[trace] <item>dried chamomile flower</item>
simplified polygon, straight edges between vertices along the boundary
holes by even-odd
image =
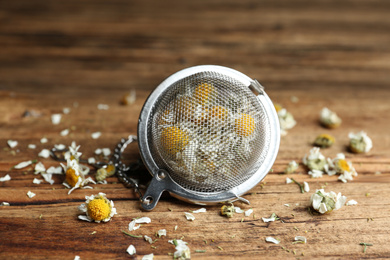
[[[136,92],[134,89],[124,95],[122,98],[120,103],[123,105],[129,105],[134,103],[136,99]]]
[[[62,164],[61,165],[63,168],[66,176],[63,185],[69,188],[71,188],[69,192],[67,193],[70,194],[74,189],[81,188],[92,188],[90,187],[85,185],[89,183],[97,184],[90,177],[86,178],[82,171],[80,171],[80,167],[79,163],[75,160],[71,160],[69,159],[67,160],[67,164],[66,166]]]
[[[112,164],[108,164],[108,165],[97,170],[95,177],[97,181],[102,181],[111,176],[115,174],[116,169],[114,165]]]
[[[94,221],[100,223],[101,221],[106,222],[110,221],[113,216],[117,213],[113,201],[106,198],[106,194],[102,193],[98,193],[98,195],[86,196],[86,202],[82,204],[78,207],[79,211],[87,214],[78,216],[79,219],[91,222]]]
[[[296,125],[296,122],[293,116],[293,115],[280,105],[278,104],[274,104],[278,117],[280,125],[281,133],[281,135],[286,135],[288,130],[292,128]]]
[[[349,144],[349,148],[352,152],[357,153],[363,153],[368,152],[371,150],[372,146],[372,141],[364,131],[361,131],[357,133],[349,133],[349,140],[350,138]]]
[[[235,208],[233,204],[229,205],[223,205],[221,208],[221,215],[224,216],[228,217],[229,218],[233,217],[235,210]]]
[[[286,174],[290,174],[295,172],[298,168],[299,164],[294,161],[290,161],[288,165],[284,172]]]
[[[190,249],[187,245],[187,242],[184,241],[180,239],[175,239],[173,240],[169,240],[168,242],[174,245],[175,245],[175,250],[176,250],[174,254],[174,259],[190,259],[191,257],[190,253]]]
[[[323,171],[326,164],[326,159],[324,155],[320,152],[320,148],[316,147],[315,147],[310,150],[309,155],[305,155],[305,156],[303,159],[303,163],[311,170],[316,170]]]
[[[343,153],[339,153],[333,160],[329,158],[328,159],[328,163],[325,167],[325,172],[326,170],[327,174],[331,176],[336,174],[340,174],[339,178],[338,179],[345,183],[349,180],[353,180],[353,177],[355,177],[358,175],[351,162],[349,162],[345,159],[345,155]]]
[[[320,122],[324,127],[331,128],[336,128],[340,125],[342,121],[335,112],[333,112],[327,108],[326,107],[322,109],[320,115]]]
[[[316,146],[323,148],[327,148],[334,144],[335,142],[335,138],[332,136],[328,134],[321,134],[317,136],[313,144]]]
[[[343,206],[345,205],[347,198],[346,196],[342,196],[341,193],[336,194],[336,193],[332,191],[328,193],[326,192],[322,189],[318,189],[311,197],[311,204],[312,208],[322,214],[326,213],[330,213],[333,210],[337,210]]]

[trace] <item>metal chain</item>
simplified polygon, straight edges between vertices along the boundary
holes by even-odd
[[[122,164],[121,158],[122,154],[129,144],[134,143],[132,142],[137,141],[137,137],[135,136],[130,135],[127,139],[123,138],[121,140],[117,145],[114,151],[113,155],[111,159],[111,163],[115,166],[117,179],[123,183],[125,187],[130,188],[134,188],[140,197],[140,200],[143,196],[140,190],[139,185],[137,180],[133,179],[127,174],[135,170],[141,165],[140,162],[134,163],[129,166],[126,166],[123,162]]]

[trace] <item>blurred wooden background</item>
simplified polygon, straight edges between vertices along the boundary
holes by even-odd
[[[390,139],[389,135],[390,89],[390,3],[385,1],[309,1],[305,0],[293,1],[181,1],[173,0],[161,1],[85,0],[79,1],[20,0],[16,1],[0,1],[0,156],[0,176],[11,175],[11,181],[0,182],[0,203],[9,202],[11,206],[0,206],[0,259],[73,259],[77,254],[83,259],[131,259],[126,250],[131,243],[137,248],[137,260],[152,252],[156,259],[171,259],[175,249],[167,240],[181,238],[188,243],[193,259],[326,258],[389,258],[389,195]],[[34,176],[32,167],[21,170],[10,169],[18,163],[36,158],[48,167],[60,165],[54,161],[37,157],[40,150],[61,143],[67,145],[76,140],[84,159],[92,156],[96,148],[113,148],[120,138],[136,133],[139,113],[146,98],[161,81],[178,70],[199,64],[215,64],[234,68],[262,83],[271,99],[287,108],[295,117],[297,124],[281,141],[281,148],[272,171],[262,183],[244,196],[251,201],[251,206],[235,203],[243,209],[253,208],[255,214],[248,217],[238,214],[230,219],[219,216],[219,205],[209,207],[192,222],[186,220],[183,213],[200,208],[165,196],[153,211],[145,212],[140,209],[136,194],[111,177],[106,185],[93,185],[95,190],[76,190],[70,196],[62,185],[63,176],[54,176],[55,184],[32,184]],[[352,161],[359,175],[351,182],[343,184],[335,176],[312,179],[302,165],[297,173],[292,175],[296,180],[309,182],[312,191],[301,195],[297,186],[285,184],[285,176],[280,174],[291,160],[299,161],[311,149],[311,143],[317,135],[325,132],[336,136],[336,145],[322,152],[331,158],[341,151]],[[109,223],[101,224],[83,222],[77,219],[77,206],[84,202],[84,196],[103,192],[115,202],[118,213]],[[312,216],[307,211],[310,195],[325,184],[327,191],[340,192],[359,203],[322,216]],[[165,228],[169,234],[151,245],[141,238],[128,237],[122,233],[134,217],[149,216],[153,222],[132,233],[153,236],[156,231]],[[348,132],[366,131],[375,145],[368,154],[356,155],[347,152]],[[341,127],[333,130],[325,130],[318,124],[319,113],[324,106],[338,113],[343,120]],[[126,106],[120,106],[121,97],[132,89],[136,91],[136,103]],[[65,106],[71,109],[69,114],[63,114],[60,125],[52,125],[50,115],[61,112]],[[274,211],[284,222],[264,223],[260,217],[269,217]],[[128,161],[138,159],[138,147],[133,145],[127,155]],[[308,238],[307,244],[291,244],[299,234]],[[264,242],[268,235],[282,240],[279,245]],[[18,146],[12,149],[7,146],[7,140],[18,140]],[[91,139],[91,133],[99,131],[103,134],[98,140]],[[374,244],[364,254],[361,242]],[[98,104],[108,104],[109,110],[98,110]],[[70,135],[63,137],[59,132],[70,128]],[[26,193],[30,190],[38,195],[29,199]],[[41,137],[48,137],[49,143],[40,144]],[[37,149],[28,149],[27,144],[37,144]],[[26,111],[35,112],[38,116],[26,116]]]

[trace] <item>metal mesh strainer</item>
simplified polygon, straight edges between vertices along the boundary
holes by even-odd
[[[140,116],[138,130],[138,140],[142,159],[153,176],[152,180],[142,200],[142,206],[146,209],[153,209],[159,200],[161,193],[165,190],[169,191],[172,195],[184,200],[199,204],[204,204],[234,200],[253,187],[265,177],[275,160],[279,145],[280,137],[277,116],[272,103],[258,82],[249,78],[240,72],[225,67],[208,65],[192,67],[178,72],[168,78],[158,86],[145,103]]]

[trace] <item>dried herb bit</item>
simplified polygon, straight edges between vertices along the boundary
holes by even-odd
[[[373,244],[367,243],[361,242],[363,243],[361,243],[358,245],[363,245],[364,246],[363,251],[363,253],[366,253],[367,247],[368,246],[373,246]]]
[[[316,146],[323,148],[328,148],[334,144],[335,142],[335,138],[332,136],[328,134],[321,134],[317,136],[313,144]]]
[[[292,178],[290,179],[300,187],[301,193],[305,193],[304,185],[301,184],[294,179]]]
[[[143,238],[143,236],[141,235],[135,235],[128,233],[127,232],[122,230],[122,234],[123,233],[131,237],[138,238]]]
[[[235,210],[234,205],[232,204],[230,205],[223,205],[221,208],[221,215],[224,216],[228,217],[229,218],[233,217]]]
[[[205,250],[195,250],[195,253],[205,253],[207,251]]]
[[[299,165],[299,164],[294,161],[290,161],[288,165],[284,172],[284,174],[291,174],[293,173],[298,169]]]

